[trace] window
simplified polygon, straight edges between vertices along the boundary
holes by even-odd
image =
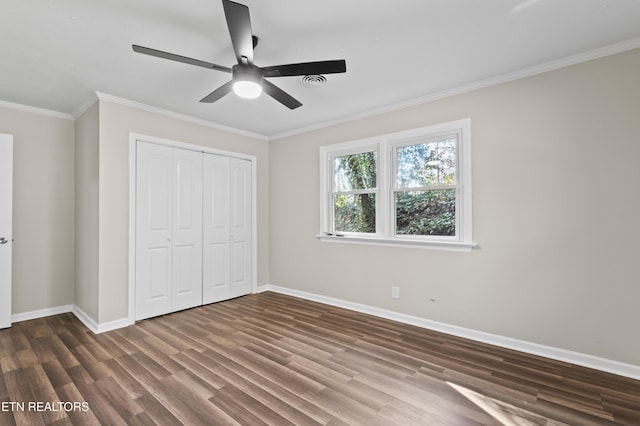
[[[321,168],[321,233],[318,237],[324,241],[333,241],[448,248],[468,250],[472,247],[470,137],[470,120],[467,119],[363,140],[325,146],[320,148]]]
[[[456,180],[456,150],[458,139],[455,133],[426,141],[393,147],[394,181],[394,196],[395,234],[452,237],[456,236],[456,198],[457,189]]]

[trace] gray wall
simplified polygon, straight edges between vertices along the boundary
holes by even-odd
[[[74,299],[74,124],[72,120],[0,107],[0,133],[14,134],[13,233],[12,290],[12,314],[18,314],[72,304]]]
[[[99,105],[97,102],[75,121],[75,222],[76,242],[75,265],[75,305],[96,321],[98,317],[98,228],[99,224],[98,209],[99,194],[98,190],[99,178],[98,168],[99,162]]]

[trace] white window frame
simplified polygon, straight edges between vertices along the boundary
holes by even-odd
[[[472,223],[471,152],[471,122],[468,118],[376,137],[330,145],[320,147],[320,234],[316,236],[323,242],[354,243],[462,251],[469,251],[477,245],[473,242]],[[395,235],[396,220],[395,197],[396,188],[396,148],[427,142],[436,138],[456,134],[456,232],[455,236]],[[334,157],[358,153],[377,150],[376,203],[376,233],[333,232],[332,227],[334,210],[332,200],[334,189]]]

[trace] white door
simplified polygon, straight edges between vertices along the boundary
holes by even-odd
[[[137,147],[136,208],[136,320],[171,312],[171,269],[172,197],[172,152],[170,148],[138,142]]]
[[[173,215],[172,248],[173,258],[172,265],[173,271],[172,304],[172,311],[180,310],[201,305],[202,301],[202,153],[181,149],[173,148]]]
[[[148,143],[137,142],[136,186],[136,316],[138,320],[200,305],[202,301],[202,197],[202,157],[200,153]]]
[[[11,327],[11,292],[12,280],[11,276],[12,260],[12,201],[13,153],[13,136],[0,133],[0,328]]]
[[[253,255],[252,232],[252,165],[250,161],[205,153],[203,164],[204,187],[203,191],[204,207],[203,230],[203,303],[212,303],[251,293],[253,268],[252,259]]]
[[[236,297],[251,293],[252,275],[252,168],[251,161],[231,158],[230,163],[230,234],[230,297]]]
[[[203,197],[204,202],[203,233],[203,304],[212,303],[230,298],[229,257],[229,241],[230,235],[229,216],[230,212],[229,203],[229,158],[221,155],[204,154],[203,171],[204,186]]]

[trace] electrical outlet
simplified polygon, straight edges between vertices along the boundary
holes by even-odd
[[[399,299],[400,296],[400,292],[399,287],[396,286],[392,286],[391,291],[392,289],[391,296],[391,297],[395,299]]]

